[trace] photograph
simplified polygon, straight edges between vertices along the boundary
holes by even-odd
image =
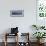
[[[24,10],[11,10],[10,12],[10,16],[13,17],[24,17]]]

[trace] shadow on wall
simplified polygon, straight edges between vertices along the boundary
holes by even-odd
[[[6,28],[2,34],[9,33],[11,32],[11,28],[8,28],[7,30]]]

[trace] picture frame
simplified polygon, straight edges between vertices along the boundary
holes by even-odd
[[[36,3],[36,24],[39,25],[46,25],[45,22],[46,24],[46,0],[37,0]]]
[[[24,17],[24,10],[11,10],[10,12],[10,16],[13,17]]]
[[[37,16],[40,18],[46,18],[46,0],[37,0],[36,3],[38,4],[36,4]]]

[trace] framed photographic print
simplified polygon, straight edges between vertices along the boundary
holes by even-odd
[[[36,8],[37,6],[36,10],[37,8],[36,20],[36,24],[41,25],[46,25],[45,22],[46,24],[46,0],[37,0]]]
[[[40,17],[38,18],[42,18],[46,17],[46,0],[37,0],[37,15]]]
[[[13,17],[24,17],[24,10],[11,10],[10,12],[10,16]]]

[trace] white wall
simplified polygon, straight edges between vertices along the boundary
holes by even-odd
[[[32,31],[30,27],[32,24],[36,24],[36,0],[0,0],[0,34],[5,33],[3,32],[7,32],[9,31],[5,31],[9,28],[18,26],[19,28],[19,32],[30,32],[30,35]],[[24,9],[24,17],[10,17],[10,10],[16,10],[17,9]]]

